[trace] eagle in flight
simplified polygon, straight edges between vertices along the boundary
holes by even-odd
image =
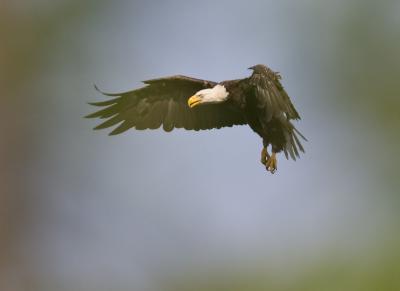
[[[183,128],[187,130],[202,130],[248,124],[263,140],[263,147],[261,153],[261,162],[269,172],[274,173],[277,169],[277,161],[276,154],[283,151],[286,157],[291,157],[294,161],[299,155],[299,151],[305,152],[299,138],[306,139],[295,127],[290,120],[300,120],[299,115],[279,80],[281,76],[266,66],[261,64],[248,68],[253,71],[250,77],[242,79],[224,81],[219,83],[180,75],[149,80],[142,82],[147,85],[136,90],[120,93],[105,93],[96,88],[101,93],[112,98],[106,101],[88,103],[103,108],[85,117],[98,118],[106,120],[94,129],[103,129],[119,124],[109,135],[121,134],[132,127],[138,130],[163,128],[167,133],[175,128]],[[267,150],[271,144],[271,155]]]

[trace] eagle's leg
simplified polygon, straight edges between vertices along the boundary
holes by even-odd
[[[268,152],[267,147],[263,147],[262,151],[261,152],[261,163],[264,165],[266,165],[268,159],[270,159],[270,156]]]
[[[277,163],[276,152],[272,151],[272,155],[268,158],[265,165],[268,172],[269,170],[272,174],[276,172],[277,168]]]

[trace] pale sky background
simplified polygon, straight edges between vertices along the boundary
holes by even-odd
[[[161,290],[163,280],[187,272],[220,266],[230,268],[261,264],[285,270],[296,264],[304,266],[317,258],[335,256],[345,259],[362,255],[381,241],[385,228],[391,229],[392,218],[398,209],[390,209],[391,201],[376,195],[391,196],[394,188],[381,188],[382,168],[374,155],[381,146],[380,126],[347,103],[346,82],[337,71],[356,72],[351,54],[359,55],[350,47],[344,47],[343,26],[351,21],[356,1],[129,1],[89,2],[90,7],[84,16],[66,17],[64,28],[56,33],[39,36],[52,39],[27,86],[31,92],[28,103],[33,109],[29,116],[31,145],[24,178],[29,194],[23,199],[29,207],[25,219],[26,225],[17,246],[22,271],[51,290],[108,290]],[[180,74],[217,81],[245,77],[251,72],[245,68],[262,62],[283,75],[283,83],[303,119],[295,125],[310,141],[303,144],[307,152],[296,162],[279,157],[278,172],[274,175],[267,173],[259,161],[262,140],[246,126],[199,132],[176,130],[168,134],[162,131],[129,131],[120,136],[108,137],[106,131],[91,131],[98,121],[81,118],[95,109],[85,103],[103,98],[93,89],[93,82],[106,91],[117,92],[137,88],[142,80],[169,75]],[[30,5],[13,6],[16,12],[38,16],[51,14],[66,1],[36,1]],[[399,5],[381,12],[390,27],[398,17]],[[368,15],[374,9],[357,12]]]

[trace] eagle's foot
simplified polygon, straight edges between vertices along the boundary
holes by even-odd
[[[261,163],[264,165],[266,165],[268,159],[270,159],[270,156],[267,150],[268,149],[264,147],[261,152]]]
[[[266,169],[266,170],[272,173],[273,175],[276,172],[277,168],[277,164],[276,153],[274,152],[272,152],[272,154],[266,161],[266,165],[265,163]]]

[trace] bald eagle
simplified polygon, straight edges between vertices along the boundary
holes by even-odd
[[[274,173],[277,169],[277,161],[276,154],[283,151],[286,157],[291,157],[294,161],[299,155],[299,151],[305,152],[299,138],[306,139],[294,126],[291,121],[301,119],[280,81],[281,76],[264,65],[256,65],[248,69],[254,70],[249,78],[224,81],[219,83],[180,75],[149,80],[142,82],[147,85],[136,90],[120,93],[105,93],[96,88],[100,93],[114,98],[106,101],[89,103],[94,106],[105,107],[85,117],[88,118],[100,118],[106,120],[94,129],[103,129],[119,124],[109,135],[114,135],[122,133],[131,128],[139,130],[148,129],[156,129],[162,126],[167,133],[175,128],[183,128],[187,130],[201,130],[247,124],[263,139],[263,147],[261,153],[261,162],[269,172]],[[269,145],[271,145],[271,156],[267,150]]]

